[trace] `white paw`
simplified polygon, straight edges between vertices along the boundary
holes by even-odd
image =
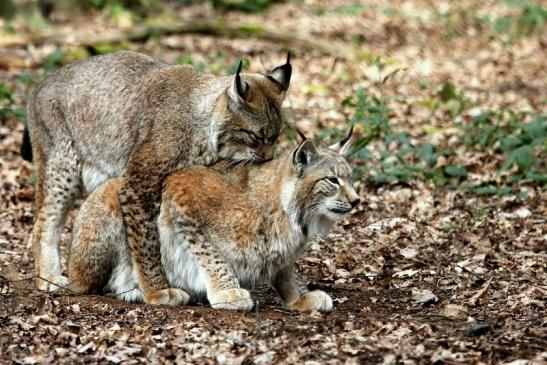
[[[326,293],[319,290],[303,293],[298,300],[294,304],[288,305],[289,309],[306,312],[310,312],[315,310],[320,311],[328,311],[332,310],[333,306],[332,300],[330,296]]]
[[[209,299],[212,308],[217,309],[242,310],[249,311],[253,308],[253,301],[251,298],[250,292],[244,289],[236,288],[232,288],[234,289],[221,290],[214,293]]]
[[[65,288],[67,288],[69,284],[69,280],[67,277],[60,275],[55,275],[53,276],[46,277],[45,276],[46,280],[39,278],[36,280],[36,284],[39,290],[45,291],[47,292],[51,292]]]
[[[183,290],[176,288],[170,288],[166,289],[160,290],[154,292],[150,294],[146,301],[147,304],[154,305],[165,305],[169,306],[186,305],[190,298],[188,294]]]

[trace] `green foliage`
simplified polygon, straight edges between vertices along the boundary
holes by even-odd
[[[36,82],[31,75],[27,74],[28,73],[24,73],[17,76],[17,81],[22,83],[28,85],[34,84]]]
[[[443,185],[452,180],[457,180],[461,177],[465,177],[467,172],[461,167],[450,166],[446,168],[436,167],[438,156],[447,155],[451,153],[429,143],[417,145],[413,143],[409,132],[393,130],[389,122],[390,109],[379,95],[368,95],[363,89],[359,89],[354,97],[347,98],[343,101],[342,106],[348,120],[362,136],[356,140],[352,154],[353,158],[361,161],[356,170],[356,178],[364,178],[376,185],[404,182],[408,182],[415,179],[430,180],[439,185]],[[376,143],[380,142],[383,146],[379,151],[379,157],[373,158],[373,150],[369,147],[372,142]],[[346,111],[349,107],[354,113],[350,116]],[[320,135],[330,138],[327,131]]]
[[[359,2],[354,3],[346,4],[333,7],[319,6],[312,8],[312,12],[317,15],[323,15],[329,13],[333,13],[343,15],[355,16],[361,14],[367,10],[367,6]]]
[[[435,91],[435,95],[431,97],[425,97],[420,100],[419,104],[429,109],[433,113],[439,109],[448,114],[453,118],[460,114],[462,111],[470,105],[470,101],[465,96],[462,90],[458,89],[455,84],[450,81],[447,81],[440,85],[439,85]],[[422,81],[419,86],[421,90],[427,90],[430,86],[426,81]]]
[[[130,45],[127,43],[97,43],[99,44],[94,44],[89,46],[90,53],[94,55],[98,55],[110,53],[130,49]]]
[[[227,73],[230,75],[235,74],[236,72],[240,61],[238,60],[229,67],[228,68]],[[242,64],[242,70],[248,69],[250,66],[250,59],[245,57],[241,60]]]
[[[203,71],[207,68],[205,63],[200,61],[198,62],[194,62],[193,58],[189,55],[184,55],[179,57],[176,61],[176,63],[183,65],[185,64],[189,65],[193,65],[197,70]]]
[[[12,90],[9,85],[0,82],[0,122],[8,119],[14,117],[20,120],[21,122],[26,123],[26,112],[24,108],[17,105],[15,98],[13,94]]]
[[[157,0],[89,0],[90,5],[98,9],[100,9],[108,16],[112,18],[117,18],[124,15],[134,16],[135,14],[144,15],[161,10],[162,6],[161,1]]]
[[[2,27],[4,33],[9,34],[15,34],[15,29],[12,25],[8,23],[4,23]]]
[[[506,15],[493,19],[490,23],[491,32],[493,37],[503,37],[505,43],[510,43],[519,37],[528,36],[540,36],[545,30],[545,25],[547,22],[547,7],[537,2],[517,0],[506,0],[505,3],[511,7],[516,9],[516,14]]]
[[[515,113],[511,111],[502,110],[495,113],[489,112],[478,115],[470,124],[460,125],[464,133],[464,143],[468,148],[491,149],[495,152],[503,154],[504,162],[501,167],[501,171],[506,171],[514,167],[518,170],[511,176],[513,180],[529,179],[541,184],[545,184],[547,177],[545,169],[545,153],[547,146],[547,115],[535,115],[531,121],[525,124],[521,121],[527,116],[523,113]],[[536,150],[541,157],[536,159]]]
[[[496,112],[488,112],[478,115],[469,122],[456,124],[462,132],[461,136],[465,148],[470,151],[486,152],[500,155],[503,162],[496,168],[501,181],[494,183],[473,183],[468,180],[469,168],[462,165],[439,163],[439,157],[447,159],[456,154],[451,150],[429,141],[421,143],[415,142],[408,132],[395,130],[389,122],[390,109],[386,101],[379,95],[371,95],[360,88],[354,95],[347,98],[342,102],[342,109],[349,124],[353,125],[359,138],[355,141],[351,156],[356,162],[356,178],[363,178],[375,185],[411,182],[415,180],[429,181],[438,186],[450,186],[472,191],[478,195],[503,195],[514,192],[518,183],[522,181],[532,182],[541,185],[547,185],[546,163],[547,133],[547,115],[536,115],[529,121],[525,122],[530,115],[505,110]],[[434,100],[439,105],[446,105],[452,101],[458,101],[461,106],[452,112],[448,109],[452,117],[459,115],[462,107],[468,104],[461,91],[448,81],[439,87]],[[326,130],[320,133],[321,138],[332,140],[342,138],[345,128],[334,130]]]
[[[50,55],[48,57],[45,61],[43,67],[45,72],[47,73],[51,72],[54,68],[62,63],[63,57],[64,55],[63,50],[58,48]]]
[[[455,2],[454,3],[447,12],[438,12],[436,13],[441,25],[440,30],[445,38],[449,40],[459,37],[465,34],[468,27],[477,25],[475,24],[480,22],[474,15],[476,13],[478,5],[474,3],[467,5],[461,5]]]
[[[495,17],[480,15],[479,4],[473,3],[466,5],[460,5],[455,2],[446,12],[437,12],[436,15],[441,25],[440,30],[446,39],[452,39],[467,35],[467,28],[485,29],[490,29],[491,37],[502,40],[504,44],[509,44],[520,37],[540,36],[545,30],[545,25],[547,22],[547,7],[536,0],[504,0],[505,4],[509,6],[509,12],[505,12]],[[502,9],[502,4],[499,4]]]
[[[214,7],[219,8],[226,10],[233,10],[245,12],[250,13],[260,12],[265,10],[273,3],[279,1],[271,0],[211,0]]]

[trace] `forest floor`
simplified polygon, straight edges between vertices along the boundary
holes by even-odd
[[[33,258],[27,242],[33,221],[33,166],[18,155],[24,125],[14,115],[0,120],[0,363],[32,364],[37,363],[219,363],[223,364],[422,363],[547,363],[547,192],[538,184],[523,178],[508,194],[487,195],[419,179],[373,185],[365,176],[356,183],[365,202],[326,237],[318,239],[297,266],[311,288],[321,288],[334,298],[333,312],[302,314],[284,310],[272,289],[265,287],[252,291],[257,307],[249,313],[212,310],[205,305],[170,308],[131,304],[102,296],[75,296],[65,290],[47,295],[33,288]],[[516,172],[516,167],[498,175],[503,156],[495,148],[479,150],[463,146],[467,135],[454,126],[456,121],[468,122],[483,111],[503,109],[517,113],[546,113],[547,75],[545,34],[512,38],[502,33],[493,34],[485,18],[515,13],[497,2],[474,2],[408,1],[371,1],[365,6],[355,2],[328,0],[280,3],[261,13],[249,15],[233,12],[222,14],[226,22],[251,22],[269,25],[280,31],[354,44],[379,57],[375,62],[349,61],[308,49],[292,49],[294,72],[284,114],[310,137],[346,125],[348,118],[341,107],[343,100],[361,88],[389,99],[389,123],[395,131],[407,131],[415,145],[431,138],[454,151],[443,159],[465,167],[475,181],[497,181]],[[284,62],[286,46],[250,38],[229,38],[188,34],[161,37],[123,45],[171,62],[190,62],[210,72],[223,74],[242,57],[249,57],[249,71],[264,71]],[[13,108],[24,107],[30,79],[38,80],[44,73],[43,67],[0,69],[0,81],[13,90]],[[55,17],[53,28],[68,31],[106,32],[121,25],[99,13],[76,18]],[[26,44],[3,47],[0,52],[35,62],[56,49],[48,43],[38,45]],[[220,15],[206,4],[187,6],[173,13],[183,19],[205,19]],[[462,105],[444,103],[442,89],[448,85],[455,85],[449,97]],[[63,239],[62,255],[65,260],[70,237],[70,218]],[[545,153],[541,146],[533,151],[543,169]],[[378,81],[399,68],[386,83]],[[371,143],[370,152],[384,145]],[[16,33],[26,29],[14,22]],[[286,147],[292,140],[286,137],[281,144]]]

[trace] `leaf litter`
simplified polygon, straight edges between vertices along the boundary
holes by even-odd
[[[308,256],[299,261],[297,266],[311,288],[324,290],[334,298],[334,310],[329,313],[298,314],[283,309],[275,293],[267,287],[252,291],[259,308],[249,313],[220,312],[204,306],[169,308],[124,303],[114,298],[95,296],[74,296],[66,290],[44,295],[33,288],[33,259],[27,243],[32,224],[33,179],[32,166],[18,157],[23,125],[12,116],[0,123],[0,363],[177,363],[262,364],[279,363],[308,364],[331,363],[495,363],[518,364],[547,362],[547,321],[545,302],[547,295],[547,198],[545,190],[525,182],[521,187],[527,196],[484,196],[415,181],[374,186],[364,181],[356,183],[365,202],[327,237],[315,240]],[[439,168],[463,161],[475,181],[495,181],[501,177],[495,169],[502,163],[497,155],[483,151],[468,151],[463,147],[461,130],[453,126],[449,111],[423,107],[448,80],[475,103],[457,118],[473,118],[486,110],[507,109],[535,111],[545,107],[541,82],[545,79],[544,38],[521,38],[508,45],[493,41],[488,29],[478,23],[446,22],[460,10],[476,4],[467,0],[458,5],[432,0],[435,11],[420,2],[369,2],[364,11],[348,7],[354,2],[338,1],[284,2],[261,14],[226,13],[226,20],[248,20],[276,24],[280,29],[345,41],[365,40],[363,47],[404,67],[383,84],[377,80],[394,71],[377,64],[351,63],[299,49],[293,50],[295,72],[284,113],[309,136],[318,135],[321,130],[340,127],[347,121],[340,107],[342,100],[362,86],[402,100],[391,112],[390,122],[419,141],[431,134],[441,143],[455,146],[454,155],[437,159]],[[228,39],[194,35],[174,36],[132,45],[134,49],[174,62],[182,52],[192,56],[193,62],[214,60],[220,53],[228,64],[237,62],[242,54],[253,52],[251,71],[261,71],[276,64],[271,58],[286,51],[280,46],[250,39]],[[27,89],[16,83],[17,72],[0,69],[0,80],[12,86],[18,103],[24,105]],[[78,26],[100,31],[113,25],[97,14],[91,21],[82,19]],[[30,58],[55,48],[47,45],[9,49]],[[476,15],[500,13],[496,4],[484,3],[473,9]],[[454,111],[464,99],[450,99],[459,93],[446,87],[440,89]],[[212,14],[205,4],[187,7],[187,15]],[[65,259],[71,231],[66,228],[61,252]],[[333,6],[343,9],[335,15],[319,11]],[[29,70],[29,74],[39,79],[41,70]],[[284,148],[293,142],[285,137],[280,143]],[[447,169],[456,176],[462,171]]]

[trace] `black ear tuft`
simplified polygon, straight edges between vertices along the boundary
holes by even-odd
[[[307,138],[304,134],[300,129],[296,128],[298,134],[302,140],[302,142],[306,140],[307,140]]]
[[[289,50],[287,57],[287,60],[285,64],[281,66],[275,68],[267,75],[269,79],[280,85],[283,91],[288,90],[292,73],[292,66],[290,62],[291,55]]]
[[[329,147],[330,149],[335,151],[344,156],[346,156],[350,153],[352,141],[354,127],[353,124],[350,128],[348,133],[346,137],[341,141],[330,146]]]
[[[236,72],[235,79],[236,89],[239,96],[244,100],[246,100],[247,96],[248,96],[249,86],[246,82],[242,80],[240,74],[243,62],[241,61],[240,61]]]
[[[354,125],[352,124],[346,137],[341,141],[340,140],[340,145],[343,146],[348,142],[350,141],[353,135]]]

